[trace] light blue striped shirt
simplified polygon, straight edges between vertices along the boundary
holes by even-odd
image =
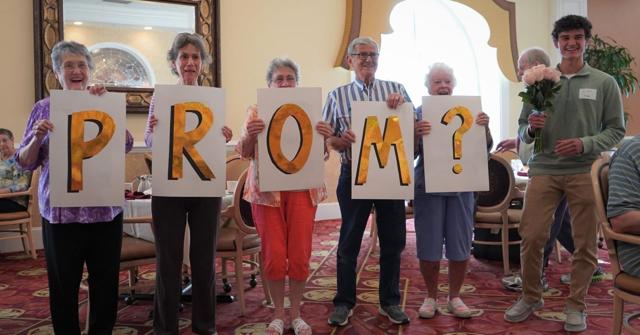
[[[351,128],[351,103],[354,101],[386,101],[388,96],[392,93],[399,93],[403,95],[405,102],[411,102],[410,98],[402,84],[395,82],[375,79],[369,86],[365,86],[363,81],[356,80],[346,85],[338,87],[329,93],[323,111],[323,120],[331,124],[335,131],[334,135],[339,137],[343,133]],[[346,164],[351,162],[351,147],[341,152],[341,163]]]

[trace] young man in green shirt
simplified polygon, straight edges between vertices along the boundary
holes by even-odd
[[[591,24],[586,18],[575,15],[568,15],[555,22],[552,34],[555,47],[560,51],[562,58],[557,68],[561,73],[561,89],[553,99],[554,112],[534,113],[532,106],[525,104],[519,119],[519,136],[524,143],[533,143],[535,129],[542,129],[543,149],[529,160],[529,173],[531,177],[525,196],[525,202],[519,232],[522,238],[521,259],[523,278],[523,292],[519,300],[506,311],[504,317],[508,322],[521,322],[527,319],[534,311],[543,307],[541,275],[543,248],[548,238],[554,212],[563,195],[567,197],[571,214],[575,249],[572,262],[570,291],[565,308],[566,319],[564,327],[566,331],[581,331],[586,329],[586,306],[584,300],[594,271],[597,265],[597,246],[596,242],[597,222],[590,175],[590,166],[601,152],[609,149],[618,143],[625,133],[620,92],[615,80],[607,74],[591,67],[584,62],[584,51],[591,34]]]

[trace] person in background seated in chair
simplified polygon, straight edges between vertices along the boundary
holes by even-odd
[[[613,230],[618,233],[640,234],[640,136],[635,136],[620,147],[614,155],[610,164],[609,175],[609,196],[607,206],[607,214]],[[624,272],[640,278],[640,245],[617,241],[617,250],[618,258]]]
[[[24,191],[28,189],[31,179],[31,171],[21,169],[16,162],[13,133],[9,129],[0,128],[0,194],[4,194]],[[0,213],[18,212],[27,210],[27,199],[24,197],[16,197],[12,198],[4,198],[0,199]]]
[[[251,159],[243,198],[252,204],[252,212],[257,231],[261,238],[262,260],[267,284],[275,307],[274,318],[266,329],[266,335],[281,335],[284,331],[284,295],[285,277],[289,276],[289,295],[291,303],[290,315],[292,327],[296,335],[312,335],[312,329],[300,316],[300,305],[307,278],[309,274],[309,262],[311,254],[314,221],[317,205],[327,197],[326,186],[305,190],[269,192],[261,192],[258,180],[258,161],[257,136],[265,130],[265,122],[258,117],[257,105],[253,105],[248,108],[243,134],[236,148],[242,157]],[[299,66],[290,59],[275,58],[270,62],[267,72],[266,79],[269,88],[283,88],[296,87],[299,79]],[[327,139],[334,131],[328,123],[321,121],[316,126],[316,130]]]
[[[153,328],[155,334],[178,334],[179,330],[178,318],[182,280],[183,251],[185,224],[189,224],[190,238],[190,263],[192,278],[192,332],[199,334],[215,334],[215,261],[216,239],[219,221],[221,201],[221,197],[188,197],[152,196],[153,231],[155,240],[157,262]],[[178,76],[178,85],[199,85],[198,80],[204,65],[211,63],[211,58],[207,53],[204,40],[199,34],[185,33],[178,33],[175,38],[167,54],[172,73]],[[154,114],[155,98],[152,97],[145,134],[145,143],[152,148],[154,127],[159,123]],[[230,129],[224,125],[222,132],[227,142],[233,137]]]
[[[122,207],[50,207],[50,179],[61,176],[51,176],[49,172],[50,132],[54,131],[54,125],[50,120],[50,98],[47,97],[35,103],[26,125],[24,136],[17,153],[18,163],[22,168],[32,171],[41,167],[38,189],[39,208],[42,219],[42,230],[49,289],[49,303],[54,332],[58,334],[79,335],[78,295],[85,262],[88,272],[88,277],[90,301],[89,334],[111,334],[117,318],[119,268],[123,227]],[[55,75],[64,90],[88,90],[90,94],[99,95],[106,93],[106,88],[98,85],[89,87],[90,71],[94,67],[91,55],[85,46],[79,43],[67,41],[60,41],[52,48],[51,61]],[[133,138],[127,130],[126,135],[126,152],[130,151],[133,145]]]
[[[566,302],[564,330],[579,333],[587,328],[585,297],[593,274],[597,266],[597,224],[590,172],[591,165],[601,152],[609,149],[619,142],[625,134],[620,91],[615,81],[610,75],[591,67],[584,60],[585,48],[590,37],[592,25],[586,18],[575,15],[568,15],[556,20],[552,34],[554,45],[560,51],[561,61],[557,68],[561,71],[560,89],[552,100],[554,112],[534,113],[532,105],[524,104],[519,120],[519,138],[526,143],[534,142],[534,135],[537,129],[542,130],[542,151],[533,155],[529,161],[530,180],[527,187],[519,232],[522,239],[521,254],[523,289],[521,297],[504,313],[504,319],[509,322],[524,322],[534,311],[543,308],[541,273],[542,269],[543,248],[548,239],[553,216],[563,196],[567,197],[572,217],[573,236],[575,248],[572,259],[570,292]]]
[[[432,124],[422,119],[424,111],[421,106],[416,109],[416,155],[419,161],[415,167],[415,191],[414,204],[416,239],[417,254],[423,279],[427,288],[427,296],[419,310],[419,317],[424,318],[434,318],[437,308],[438,279],[444,243],[449,264],[448,278],[449,287],[448,310],[457,317],[469,319],[472,315],[472,310],[467,307],[459,296],[466,274],[473,236],[475,200],[473,192],[425,193],[425,185],[423,147],[423,136],[430,134]],[[434,63],[426,76],[425,84],[430,95],[451,95],[456,84],[456,80],[452,69],[444,63]],[[492,139],[488,128],[489,116],[480,111],[475,120],[476,124],[485,127],[488,151],[492,145]]]
[[[334,309],[327,322],[333,326],[346,326],[356,304],[356,268],[363,235],[371,210],[375,205],[380,250],[379,313],[395,324],[404,324],[409,322],[409,318],[400,307],[401,298],[399,288],[401,254],[406,244],[406,221],[405,204],[403,200],[384,200],[352,199],[351,190],[351,170],[352,166],[351,147],[356,140],[355,135],[351,128],[351,106],[353,101],[376,101],[385,102],[389,108],[394,109],[410,100],[403,85],[396,82],[375,79],[378,62],[379,51],[377,43],[369,37],[362,37],[351,40],[347,52],[347,60],[351,68],[355,73],[355,80],[351,83],[338,87],[329,93],[323,111],[323,119],[335,127],[335,133],[327,141],[329,147],[341,153],[341,168],[337,190],[337,196],[342,218],[337,256],[337,293],[333,301]]]

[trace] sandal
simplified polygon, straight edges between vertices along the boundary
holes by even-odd
[[[455,316],[461,318],[471,318],[473,313],[471,309],[465,305],[463,301],[459,297],[455,297],[455,298],[449,300],[448,304],[448,308],[449,312],[453,314]]]
[[[269,324],[265,331],[265,334],[270,335],[282,335],[284,331],[284,321],[281,319],[273,319]]]
[[[298,335],[312,335],[312,330],[311,328],[302,318],[298,317],[298,318],[293,319],[291,324],[295,334]]]
[[[436,313],[437,309],[437,302],[432,298],[425,298],[423,304],[420,306],[419,311],[419,317],[422,318],[429,319],[434,317]]]

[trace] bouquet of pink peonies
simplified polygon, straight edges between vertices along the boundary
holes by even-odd
[[[525,71],[523,75],[522,79],[526,86],[526,90],[518,94],[524,103],[532,105],[535,113],[548,113],[553,111],[552,99],[561,87],[560,80],[561,73],[555,69],[547,67],[544,65],[537,65]],[[542,151],[543,144],[542,133],[542,129],[536,129],[535,134],[534,153],[538,153]]]

